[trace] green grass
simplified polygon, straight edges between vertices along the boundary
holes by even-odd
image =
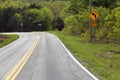
[[[0,43],[0,48],[5,46],[10,43],[19,38],[19,36],[14,34],[15,35],[6,35],[10,38],[4,39],[4,41]]]
[[[120,45],[115,44],[111,44],[95,43],[89,43],[85,41],[82,40],[86,40],[82,38],[84,37],[79,37],[66,34],[62,32],[54,31],[52,32],[50,32],[58,36],[67,47],[80,62],[89,70],[96,76],[101,80],[120,80]]]

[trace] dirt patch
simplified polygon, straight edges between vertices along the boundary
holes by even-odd
[[[111,50],[110,52],[113,54],[120,54],[120,51]]]
[[[111,51],[101,54],[99,54],[100,57],[108,59],[109,58],[111,58],[111,54],[119,54],[120,56],[120,51],[111,50]]]
[[[107,59],[110,58],[111,54],[111,52],[107,52],[107,53],[100,54],[99,53],[100,57]]]
[[[4,42],[5,40],[10,38],[10,37],[6,35],[0,34],[0,43]]]

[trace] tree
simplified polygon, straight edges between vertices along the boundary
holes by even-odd
[[[42,21],[43,22],[41,22],[43,26],[41,26],[45,29],[43,30],[52,30],[52,25],[53,15],[50,9],[45,7],[41,9]]]
[[[55,18],[52,22],[52,25],[54,29],[58,29],[60,32],[64,27],[64,22],[63,21],[59,16],[56,20]]]
[[[17,22],[22,23],[23,19],[22,15],[18,13],[14,13],[16,14],[14,15],[17,21]]]
[[[97,38],[98,36],[100,40],[106,41],[106,38],[108,34],[110,27],[107,27],[105,23],[106,23],[105,17],[110,13],[110,9],[106,8],[101,6],[102,7],[96,7],[92,10],[95,10],[99,15],[98,24],[98,28],[97,26],[98,30],[96,30],[97,32],[96,31]]]
[[[120,40],[120,23],[119,25],[120,19],[120,15],[119,17],[120,13],[119,10],[120,12],[120,7],[116,7],[118,8],[113,9],[111,14],[107,15],[105,19],[106,21],[107,26],[110,28],[108,33],[108,37],[107,35],[109,42],[114,42],[112,41],[119,43],[120,42],[119,38]]]
[[[14,16],[15,18],[15,22],[17,22],[13,24],[15,24],[14,30],[17,31],[22,31],[20,29],[24,26],[20,25],[23,24],[23,16],[21,14],[17,13],[16,12]]]
[[[81,4],[81,0],[75,0],[77,1],[72,1],[72,2],[69,8],[68,7],[68,12],[74,14],[79,14],[82,10],[83,5]]]
[[[65,18],[64,22],[65,24],[64,31],[68,33],[76,33],[78,29],[77,24],[78,24],[77,19],[73,16],[69,16]]]

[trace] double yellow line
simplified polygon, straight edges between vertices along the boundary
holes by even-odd
[[[31,47],[26,54],[25,54],[17,65],[2,79],[5,80],[15,80],[15,79],[20,72],[27,61],[31,55],[35,48],[39,40],[39,36],[37,36],[36,39]]]

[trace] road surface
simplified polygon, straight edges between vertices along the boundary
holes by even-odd
[[[80,66],[74,59],[64,47],[59,40],[55,35],[43,32],[39,32],[41,33],[19,33],[20,37],[21,36],[18,40],[14,42],[10,45],[4,48],[0,49],[0,78],[4,80],[4,79],[7,75],[21,59],[28,51],[33,44],[36,39],[36,36],[39,36],[40,38],[37,43],[36,46],[31,55],[24,66],[20,72],[17,76],[15,80],[99,80],[90,73]]]

